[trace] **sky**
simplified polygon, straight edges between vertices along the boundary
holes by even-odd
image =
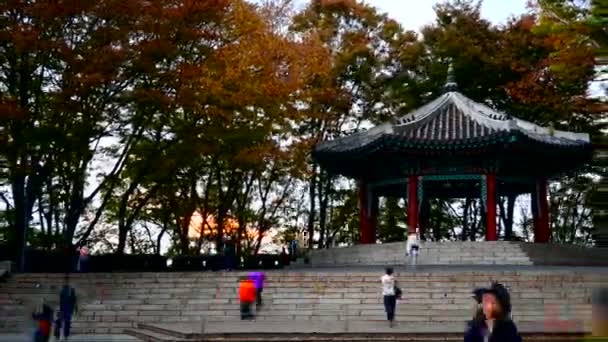
[[[417,31],[424,25],[432,23],[435,19],[433,7],[436,3],[444,1],[438,0],[363,0],[367,3],[378,8],[382,12],[386,13],[392,18],[400,22],[406,29]],[[511,16],[521,14],[526,12],[526,4],[528,0],[484,0],[482,3],[482,17],[496,24],[501,24],[506,22]],[[301,0],[295,0],[298,8],[303,6],[309,1]],[[262,0],[253,0],[253,2],[259,2]]]
[[[400,22],[407,30],[417,30],[423,26],[432,23],[435,19],[433,7],[436,3],[444,1],[432,0],[366,0],[365,2],[378,8],[383,12],[387,13],[390,17]],[[482,17],[496,24],[504,24],[512,15],[519,15],[526,12],[526,6],[527,0],[485,0],[482,4]]]

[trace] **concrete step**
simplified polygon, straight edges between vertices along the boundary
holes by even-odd
[[[167,323],[180,324],[189,323],[196,324],[206,320],[239,322],[239,308],[236,278],[245,273],[179,273],[102,274],[75,274],[72,280],[80,299],[80,313],[74,320],[75,333],[120,333],[125,329],[137,329],[139,324]],[[478,286],[486,286],[495,278],[510,286],[514,309],[514,317],[517,322],[535,322],[551,317],[558,319],[591,319],[590,297],[592,288],[608,284],[608,272],[580,271],[573,269],[568,271],[422,272],[397,274],[397,281],[404,291],[404,300],[397,304],[397,317],[405,323],[434,323],[462,325],[471,317],[471,290]],[[380,289],[380,272],[359,271],[351,272],[295,272],[267,271],[267,283],[264,292],[264,306],[257,318],[259,322],[361,322],[380,321],[385,320]],[[63,278],[54,275],[18,274],[0,286],[0,333],[15,331],[29,321],[29,316],[35,304],[42,300],[57,297]]]

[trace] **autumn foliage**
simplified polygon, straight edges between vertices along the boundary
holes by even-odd
[[[327,245],[333,240],[350,241],[353,212],[353,194],[338,189],[336,179],[311,163],[308,152],[316,142],[341,136],[373,124],[391,120],[426,102],[441,91],[449,59],[453,62],[461,91],[472,98],[538,123],[588,131],[595,114],[586,93],[594,68],[594,50],[585,41],[586,29],[559,30],[542,14],[532,13],[512,19],[506,26],[497,26],[483,19],[473,1],[449,1],[436,6],[437,21],[418,32],[408,31],[387,15],[359,0],[313,0],[298,12],[290,0],[253,3],[242,0],[110,0],[96,1],[0,0],[0,147],[3,213],[1,237],[20,247],[30,233],[63,238],[63,245],[95,243],[118,252],[159,250],[161,239],[168,235],[176,253],[200,253],[202,243],[215,243],[219,248],[223,235],[250,236],[239,248],[258,252],[264,235],[275,228],[309,229],[310,235],[320,234],[319,246]],[[212,233],[189,236],[191,216],[213,217],[216,223]],[[236,228],[226,232],[223,227],[234,220]]]

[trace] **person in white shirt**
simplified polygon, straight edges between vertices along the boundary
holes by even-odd
[[[394,318],[395,314],[396,301],[395,284],[395,279],[393,275],[393,269],[389,267],[390,268],[386,268],[386,273],[381,278],[382,288],[382,292],[384,300],[384,307],[387,315],[387,319],[389,322],[389,326],[393,327]]]
[[[419,241],[417,234],[413,233],[414,234],[409,234],[407,239],[406,246],[406,258],[410,257],[409,258],[410,264],[414,269],[416,267],[417,261],[417,256],[418,258],[420,248]]]

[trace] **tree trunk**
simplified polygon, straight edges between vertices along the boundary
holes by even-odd
[[[182,255],[189,255],[189,239],[188,234],[190,217],[185,217],[183,218],[179,218],[175,219],[177,220],[178,227],[181,233],[180,234],[180,250]]]
[[[127,236],[128,231],[123,229],[119,229],[119,233],[118,235],[119,239],[118,246],[115,252],[115,254],[120,255],[124,255],[125,249],[126,248]]]
[[[479,219],[475,233],[475,239],[473,240],[474,242],[478,233],[483,236],[484,241],[485,240],[487,225],[487,214],[482,205],[480,205],[480,210]]]
[[[225,191],[222,190],[222,177],[221,170],[218,169],[216,172],[218,192],[218,196],[219,200],[218,203],[217,226],[216,247],[219,253],[223,249],[224,227],[224,222],[229,211],[233,204],[236,193],[236,188],[241,185],[235,172],[235,171],[232,172],[228,181],[227,187]]]
[[[252,172],[248,177],[244,190],[236,200],[237,208],[237,219],[238,227],[237,231],[236,250],[237,256],[239,259],[242,255],[242,242],[243,238],[247,238],[246,233],[246,216],[245,218],[246,209],[250,201],[250,194],[254,181],[254,176]]]
[[[379,221],[379,227],[380,237],[383,242],[389,242],[404,241],[404,236],[400,230],[398,230],[399,217],[402,217],[404,211],[401,211],[398,203],[399,199],[391,196],[386,198],[385,204],[383,210],[383,220]]]
[[[482,203],[479,201],[473,201],[473,216],[474,220],[472,224],[471,223],[471,228],[469,232],[469,240],[471,241],[475,241],[476,239],[477,232],[480,226],[482,221],[483,211]]]
[[[325,173],[321,173],[318,184],[319,186],[318,196],[320,205],[319,206],[319,219],[320,237],[318,243],[318,248],[320,249],[325,247],[327,218],[328,204],[330,194],[331,184],[331,180],[329,176]]]
[[[258,255],[259,251],[261,247],[261,243],[264,236],[264,234],[263,232],[267,231],[267,228],[265,226],[261,231],[256,238],[255,246],[254,250],[253,255]]]
[[[46,187],[48,199],[48,210],[44,214],[47,225],[49,235],[54,235],[53,228],[53,219],[54,213],[56,209],[56,203],[53,190],[51,177],[48,177],[46,181]]]
[[[441,224],[441,216],[438,215],[433,225],[432,234],[433,241],[440,241],[441,239],[441,228],[440,230]],[[437,210],[441,210],[442,202],[441,200],[437,200]],[[430,202],[429,204],[429,208],[431,206]]]
[[[309,250],[313,248],[314,238],[314,225],[316,213],[315,203],[316,197],[316,187],[317,171],[317,167],[314,163],[313,166],[309,188],[309,192],[310,206],[307,229],[309,241],[308,246]]]
[[[162,239],[165,233],[168,229],[169,227],[169,223],[167,222],[163,222],[163,227],[157,237],[156,246],[155,251],[157,255],[160,255],[161,253],[161,245]]]
[[[216,241],[216,246],[218,253],[222,250],[223,246],[223,237],[224,233],[223,232],[224,222],[226,218],[226,215],[228,211],[227,208],[220,207],[218,210],[217,221],[216,220],[217,226],[217,233],[218,235]]]
[[[472,204],[472,201],[470,197],[466,197],[463,212],[462,229],[460,241],[466,241],[468,236],[467,233],[469,230],[469,214],[470,208]]]
[[[25,175],[16,175],[11,182],[15,213],[16,249],[17,254],[16,257],[18,267],[21,272],[25,271],[25,253],[27,237],[27,233],[29,226],[29,218],[26,217],[27,214],[26,207],[27,206],[25,192]]]
[[[137,254],[138,253],[137,249],[136,251],[135,238],[132,230],[129,230],[128,233],[129,237],[128,241],[129,241],[130,248],[130,252],[133,254]]]
[[[516,202],[517,196],[512,194],[509,194],[507,198],[507,212],[505,224],[505,240],[509,241],[512,240],[513,236],[514,212],[515,202]]]
[[[420,236],[421,240],[426,241],[428,234],[428,230],[430,226],[430,200],[427,198],[423,198],[420,204],[419,227],[420,225]]]
[[[72,187],[70,195],[70,199],[68,205],[68,211],[65,224],[64,239],[65,247],[71,250],[73,247],[73,238],[84,207],[84,185],[86,181],[86,176],[84,168],[77,171],[76,175],[73,175],[70,181]]]

